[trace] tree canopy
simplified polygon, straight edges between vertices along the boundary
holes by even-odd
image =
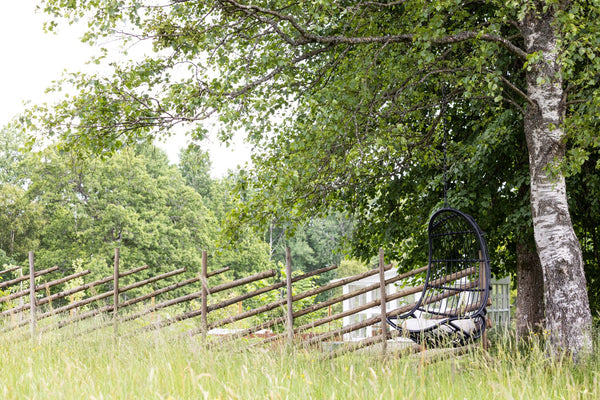
[[[194,124],[216,113],[224,125],[222,138],[226,140],[235,129],[244,129],[256,152],[256,173],[245,182],[245,196],[267,202],[267,207],[241,210],[267,223],[283,208],[293,219],[335,207],[351,209],[365,220],[366,236],[383,240],[405,234],[404,227],[422,226],[433,207],[439,206],[442,183],[440,171],[443,124],[448,123],[452,204],[468,207],[476,202],[490,222],[504,221],[497,230],[511,235],[510,222],[527,225],[529,214],[544,275],[546,308],[551,350],[566,349],[576,355],[591,349],[591,316],[585,288],[582,253],[567,206],[565,174],[579,170],[599,144],[597,133],[600,66],[598,24],[599,5],[592,1],[394,1],[240,1],[230,0],[151,2],[132,0],[68,1],[44,0],[40,7],[52,17],[47,28],[53,29],[59,19],[87,19],[89,30],[83,39],[94,45],[116,35],[128,43],[150,43],[153,51],[141,60],[112,64],[111,73],[103,75],[72,75],[65,78],[78,92],[53,108],[37,107],[24,120],[32,128],[61,137],[65,144],[103,154],[165,131],[179,123],[191,123],[195,129],[193,136],[202,137],[205,128]],[[515,197],[529,186],[530,211]],[[522,151],[525,144],[529,154],[524,164]]]

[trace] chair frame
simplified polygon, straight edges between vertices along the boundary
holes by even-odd
[[[406,314],[386,317],[388,324],[405,336],[418,343],[432,345],[436,347],[449,345],[461,346],[472,342],[485,335],[487,307],[491,288],[490,283],[491,277],[490,260],[484,233],[472,217],[458,210],[446,207],[437,211],[430,217],[428,230],[429,242],[429,262],[423,290],[419,299],[414,303],[414,307]]]

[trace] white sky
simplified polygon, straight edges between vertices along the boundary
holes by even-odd
[[[47,15],[35,13],[35,0],[4,1],[0,15],[0,126],[3,126],[24,109],[24,102],[39,103],[47,101],[48,97],[44,95],[44,89],[49,86],[53,80],[59,79],[64,70],[75,71],[85,70],[85,63],[94,53],[93,49],[79,41],[80,31],[66,24],[59,26],[59,34],[45,34],[42,27]],[[228,148],[220,144],[216,138],[208,138],[208,144],[213,166],[212,176],[217,177],[226,175],[228,169],[233,169],[249,160],[250,149],[239,140]],[[176,162],[179,151],[186,143],[185,135],[179,134],[168,139],[166,143],[158,141],[157,145],[166,150],[171,162]]]

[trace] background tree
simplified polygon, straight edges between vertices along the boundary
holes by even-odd
[[[74,259],[81,259],[92,266],[94,278],[111,274],[113,248],[121,247],[122,267],[126,269],[147,264],[150,268],[141,274],[151,276],[185,266],[191,275],[197,273],[201,260],[201,251],[210,248],[215,239],[215,222],[210,212],[204,207],[201,197],[185,184],[176,167],[170,166],[164,153],[152,147],[143,145],[135,149],[125,150],[103,160],[82,160],[72,154],[59,152],[53,146],[44,151],[41,163],[32,165],[31,185],[28,194],[43,204],[48,220],[40,235],[41,244],[36,256],[41,264],[59,265],[69,270]]]
[[[23,131],[14,126],[7,125],[0,130],[0,211],[0,247],[7,256],[22,262],[26,259],[28,251],[36,249],[38,245],[38,234],[43,222],[43,207],[36,201],[29,198],[25,189],[26,184],[29,180],[25,173],[24,164],[25,155],[21,150],[25,141],[25,135]]]
[[[17,259],[22,260],[24,255],[30,250],[38,248],[38,234],[42,224],[42,208],[37,201],[31,201],[27,195],[26,191],[18,186],[11,184],[0,184],[0,208],[2,211],[0,214],[0,249],[4,249],[8,256]]]
[[[312,217],[304,223],[294,226],[289,224],[277,225],[271,223],[268,228],[265,241],[269,243],[271,259],[285,266],[285,249],[289,246],[293,259],[293,269],[303,272],[308,272],[328,266],[335,265],[339,267],[349,252],[349,241],[352,237],[353,227],[353,221],[344,214],[332,212],[322,217]],[[344,276],[338,269],[319,275],[314,283],[322,285],[334,278]]]
[[[179,169],[186,182],[187,185],[195,189],[199,194],[205,198],[208,198],[210,194],[212,181],[210,174],[211,166],[212,165],[208,151],[202,149],[200,145],[193,143],[188,145],[188,147],[182,150],[179,155]]]
[[[24,131],[13,125],[10,124],[0,128],[0,184],[6,184],[21,185],[25,179],[25,177],[21,167],[21,163],[25,157],[21,149],[25,142],[26,135]]]

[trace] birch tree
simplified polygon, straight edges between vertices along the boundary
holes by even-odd
[[[192,137],[202,137],[206,131],[198,121],[217,114],[225,127],[220,136],[225,141],[235,129],[244,128],[258,155],[268,157],[273,138],[290,131],[288,121],[296,123],[304,117],[293,110],[305,109],[337,129],[321,129],[305,118],[303,126],[320,141],[317,147],[333,161],[341,144],[357,144],[347,159],[352,171],[340,169],[330,163],[305,166],[330,171],[327,187],[303,180],[300,171],[281,177],[276,168],[261,176],[270,178],[265,186],[282,183],[297,191],[297,203],[279,205],[290,210],[323,209],[334,196],[353,196],[362,185],[367,192],[371,182],[359,173],[379,169],[381,178],[402,180],[404,170],[418,157],[420,164],[434,155],[433,145],[440,142],[440,86],[447,86],[446,101],[453,107],[509,107],[522,124],[529,154],[530,206],[536,244],[544,275],[546,327],[550,332],[550,352],[570,351],[574,356],[591,350],[591,323],[581,251],[568,211],[564,164],[575,170],[587,157],[588,149],[598,145],[597,126],[599,59],[598,6],[596,1],[487,0],[474,2],[457,0],[311,1],[177,0],[163,3],[134,0],[63,1],[45,0],[39,4],[51,17],[47,29],[54,29],[59,19],[88,20],[89,31],[83,39],[97,46],[115,35],[127,43],[151,43],[154,52],[142,60],[112,64],[112,73],[101,76],[70,75],[54,89],[70,82],[78,93],[53,107],[37,107],[23,120],[32,127],[60,137],[70,146],[103,153],[160,133],[179,123],[191,124]],[[294,152],[294,137],[289,137],[289,151]],[[352,191],[342,184],[351,181]]]

